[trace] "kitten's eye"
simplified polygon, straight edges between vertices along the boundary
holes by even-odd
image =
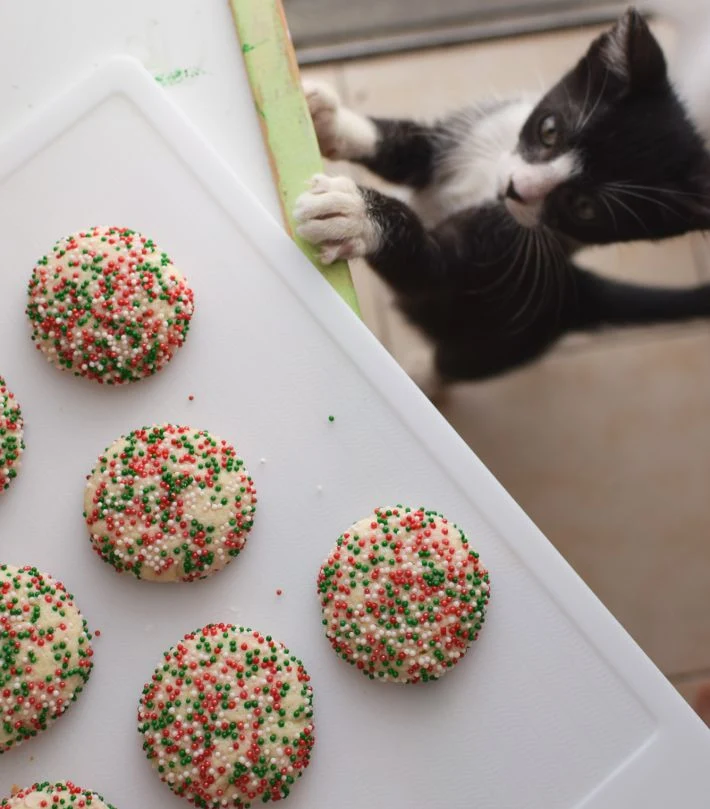
[[[559,136],[559,132],[556,119],[554,115],[549,115],[542,119],[539,125],[539,137],[541,142],[545,147],[550,148],[556,145]]]
[[[592,221],[596,218],[597,214],[596,204],[592,197],[585,194],[576,194],[571,201],[571,209],[573,214],[578,220],[586,222]]]

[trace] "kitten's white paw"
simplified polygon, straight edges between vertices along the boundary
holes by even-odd
[[[333,160],[367,158],[375,153],[377,134],[375,125],[368,119],[342,106],[336,91],[328,85],[319,82],[305,81],[303,87],[321,151],[324,156]]]
[[[381,234],[379,226],[370,219],[365,201],[358,187],[352,179],[345,177],[331,177],[324,175],[315,175],[311,181],[311,188],[297,199],[294,215],[299,224],[297,231],[300,236],[313,244],[321,246],[321,259],[324,264],[330,264],[337,260],[364,257],[376,251],[380,244]]]
[[[338,113],[340,106],[340,100],[335,90],[328,85],[317,82],[304,81],[303,88],[322,154],[326,157],[337,159],[338,155],[339,136],[338,131]]]

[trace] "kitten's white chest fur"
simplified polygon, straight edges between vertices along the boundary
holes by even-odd
[[[406,200],[417,213],[427,227],[432,227],[457,212],[473,207],[479,207],[498,198],[509,176],[507,172],[511,155],[516,146],[521,128],[535,106],[535,100],[524,99],[505,106],[496,111],[480,115],[474,108],[469,118],[463,115],[456,125],[460,139],[459,144],[450,152],[439,167],[441,179],[424,190],[412,193]]]

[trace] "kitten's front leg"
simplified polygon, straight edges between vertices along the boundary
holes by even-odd
[[[322,154],[329,159],[358,161],[368,159],[375,155],[378,137],[377,128],[371,120],[343,106],[335,90],[326,84],[306,81],[302,84]]]
[[[339,259],[366,258],[371,267],[397,292],[406,295],[425,293],[434,284],[441,282],[446,273],[446,249],[425,228],[414,212],[403,203],[373,190],[360,187],[350,178],[318,175],[312,179],[310,190],[300,196],[294,212],[300,236],[321,248],[321,259],[327,265]]]
[[[300,224],[298,231],[302,237],[321,248],[321,258],[327,265],[338,259],[365,257],[374,270],[398,292],[404,294],[425,294],[432,282],[441,280],[445,274],[444,251],[425,230],[416,215],[402,203],[372,190],[358,187],[350,178],[318,175],[312,179],[311,189],[297,200],[295,215]],[[427,396],[435,402],[442,398],[445,382],[433,365],[431,355],[416,354],[406,366],[408,374]]]
[[[342,105],[336,92],[328,85],[315,82],[304,82],[303,86],[321,151],[324,156],[334,160],[347,160],[359,163],[389,182],[421,189],[429,185],[434,177],[437,152],[440,147],[441,133],[437,128],[407,120],[374,119],[363,116]]]

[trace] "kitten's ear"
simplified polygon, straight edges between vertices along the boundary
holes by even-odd
[[[662,50],[642,16],[632,7],[622,16],[611,30],[600,37],[593,43],[588,54],[589,59],[597,60],[630,90],[640,90],[649,89],[665,81],[667,76],[666,61]]]

